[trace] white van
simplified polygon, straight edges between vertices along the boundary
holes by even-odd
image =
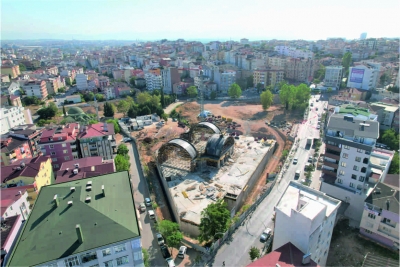
[[[153,210],[148,210],[148,214],[150,219],[155,219],[155,214]]]

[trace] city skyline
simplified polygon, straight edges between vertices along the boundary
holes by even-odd
[[[28,1],[22,0],[3,0],[1,5],[2,40],[52,39],[71,40],[152,40],[167,39],[172,40],[181,38],[187,40],[238,40],[245,37],[252,41],[257,40],[283,39],[288,40],[323,40],[334,37],[350,39],[358,39],[361,33],[366,32],[368,37],[382,37],[393,38],[398,37],[398,33],[394,28],[396,15],[399,5],[398,1],[387,0],[384,5],[373,1],[350,1],[338,0],[334,4],[314,0],[300,1],[251,1],[251,5],[244,5],[240,2],[204,0],[200,2],[186,1],[182,3],[175,0],[168,1],[168,6],[162,1],[132,1],[120,0],[116,1],[94,0],[51,0]]]

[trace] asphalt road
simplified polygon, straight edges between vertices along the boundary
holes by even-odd
[[[314,102],[318,96],[314,96],[310,101],[314,103],[314,109],[309,113],[308,118],[299,128],[297,136],[300,139],[298,147],[293,149],[293,154],[291,158],[297,157],[298,161],[297,166],[290,162],[286,171],[280,182],[276,184],[269,195],[245,221],[236,231],[232,236],[232,240],[224,244],[218,251],[214,258],[210,263],[213,266],[221,266],[224,261],[226,266],[247,266],[251,261],[248,252],[252,246],[262,249],[264,244],[259,241],[259,238],[265,228],[269,227],[273,230],[273,220],[274,208],[290,181],[294,180],[294,176],[297,169],[302,169],[301,180],[304,176],[304,166],[308,159],[309,150],[305,149],[306,141],[308,137],[315,138],[319,137],[319,131],[316,127],[318,116],[317,114],[323,112],[323,106],[327,104],[326,102]],[[318,106],[318,111],[314,110]]]

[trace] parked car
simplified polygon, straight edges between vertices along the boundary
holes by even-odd
[[[139,209],[141,212],[145,212],[146,211],[146,207],[144,203],[142,202],[141,204],[140,202]]]
[[[315,127],[318,129],[320,129],[320,125],[319,124]]]
[[[157,241],[160,246],[164,245],[164,240],[163,236],[159,233],[156,233],[156,235]]]
[[[175,267],[175,264],[172,258],[167,258],[166,261],[168,267]]]
[[[294,158],[293,160],[293,164],[295,164],[295,166],[298,162],[298,158]]]
[[[186,254],[187,248],[186,246],[182,246],[179,248],[178,257],[180,258],[184,258],[185,254]]]
[[[260,237],[260,242],[266,242],[271,235],[272,231],[270,228],[266,228],[263,232]]]
[[[130,142],[132,139],[128,137],[124,137],[123,140],[123,142]]]
[[[145,198],[145,205],[147,206],[151,206],[151,199],[149,198]]]
[[[301,170],[296,170],[295,174],[295,178],[299,178],[301,174]]]
[[[311,156],[309,156],[308,161],[310,163],[314,162],[313,161],[313,157]]]
[[[155,219],[155,214],[153,210],[149,210],[148,212],[150,220],[151,219]]]
[[[166,245],[163,245],[160,247],[161,251],[161,252],[164,258],[170,258],[171,256],[170,252],[169,251],[167,246]]]

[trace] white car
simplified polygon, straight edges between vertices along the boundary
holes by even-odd
[[[319,124],[315,127],[318,129],[320,129],[320,125]]]
[[[298,158],[294,158],[293,160],[293,164],[297,164],[298,162]]]
[[[184,258],[185,254],[186,254],[187,248],[186,246],[182,246],[179,248],[178,257],[180,258]]]
[[[175,264],[172,258],[167,258],[166,260],[168,267],[175,267]]]

